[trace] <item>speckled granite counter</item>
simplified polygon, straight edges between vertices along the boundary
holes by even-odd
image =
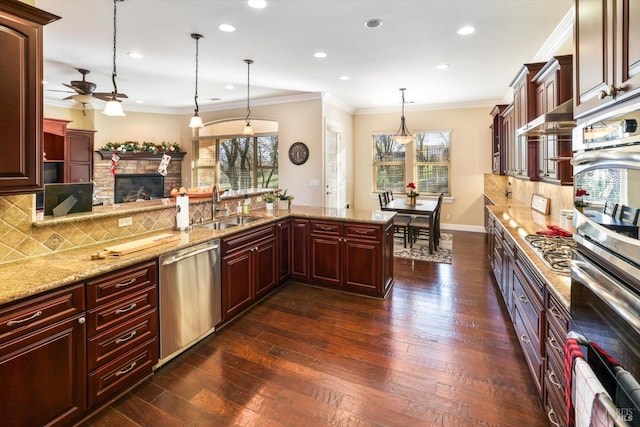
[[[552,216],[545,216],[531,209],[529,205],[519,201],[505,198],[504,194],[484,194],[494,205],[489,205],[488,209],[513,238],[519,250],[526,254],[531,263],[540,275],[547,283],[552,291],[568,310],[570,302],[570,276],[556,273],[547,267],[544,263],[525,242],[524,236],[546,229],[550,225],[560,225]]]
[[[165,253],[240,232],[281,219],[290,217],[384,224],[390,221],[396,213],[367,210],[340,210],[301,206],[294,206],[290,211],[268,212],[264,209],[251,212],[250,216],[260,216],[262,219],[226,230],[216,230],[195,226],[192,230],[183,232],[168,230],[157,231],[128,238],[94,244],[75,249],[56,252],[49,255],[21,260],[0,265],[0,305],[91,278],[115,270],[158,257]],[[174,242],[143,250],[119,257],[108,257],[107,259],[91,260],[91,254],[110,246],[133,241],[158,234],[163,234],[169,232],[180,236],[180,240]]]

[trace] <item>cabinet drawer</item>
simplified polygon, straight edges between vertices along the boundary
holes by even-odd
[[[131,351],[116,359],[112,362],[95,371],[88,376],[89,396],[89,405],[91,406],[99,404],[132,386],[148,375],[152,374],[152,367],[157,363],[158,357],[158,345],[156,338]]]
[[[362,224],[346,224],[346,237],[351,238],[363,239],[379,241],[381,240],[381,234],[382,232],[381,227]]]
[[[311,223],[311,232],[315,234],[331,235],[340,236],[342,235],[342,223],[328,222],[315,221]]]
[[[546,293],[546,302],[545,307],[547,307],[547,319],[549,323],[553,323],[561,334],[565,336],[568,331],[569,327],[569,315],[566,308],[557,300],[555,296],[551,292],[549,289]]]
[[[158,317],[157,310],[154,309],[146,313],[107,331],[88,340],[88,370],[92,371],[137,346],[157,336],[158,328]]]
[[[84,284],[74,286],[19,302],[9,304],[0,309],[0,342],[25,334],[43,326],[54,323],[84,311],[85,307],[84,300]]]
[[[542,392],[542,359],[539,352],[540,343],[536,341],[534,337],[523,319],[517,304],[515,307],[513,318],[514,326],[516,334],[524,353],[527,364],[532,374],[539,396]]]
[[[267,238],[273,238],[275,235],[275,225],[270,225],[242,233],[223,239],[221,244],[223,256],[232,252],[243,249],[248,246],[257,244],[260,241]]]
[[[107,329],[116,326],[137,316],[146,311],[157,307],[157,291],[156,286],[153,286],[125,297],[113,303],[99,307],[88,312],[87,317],[87,323],[88,327],[87,332],[88,336],[90,337]]]
[[[153,261],[126,268],[100,277],[94,280],[87,281],[87,304],[89,309],[114,301],[128,294],[149,286],[150,285],[156,286],[158,281],[157,278],[157,261]]]
[[[532,338],[539,344],[542,336],[542,323],[541,314],[542,308],[538,300],[524,281],[524,279],[516,269],[512,286],[513,292],[512,296],[514,303],[518,308],[532,334]]]

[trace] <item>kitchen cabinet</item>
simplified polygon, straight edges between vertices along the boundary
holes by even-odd
[[[276,287],[278,284],[275,225],[270,225],[222,239],[222,261],[221,268],[222,308],[223,322],[226,322],[252,305],[260,298]]]
[[[67,128],[69,121],[45,118],[43,122],[44,131],[43,135],[44,147],[44,163],[45,183],[56,182],[66,183],[83,182],[91,182],[93,178],[94,131],[73,129]]]
[[[566,338],[569,328],[569,314],[565,307],[558,300],[551,290],[547,288],[545,299],[546,323],[545,359],[546,367],[544,373],[544,393],[545,411],[550,421],[553,425],[567,426],[566,413],[566,405],[564,399],[565,380],[564,377],[564,357],[563,344]]]
[[[504,167],[502,174],[513,176],[516,174],[516,151],[515,147],[516,141],[515,127],[514,104],[512,103],[501,113],[503,130],[502,131],[502,136],[505,144],[503,145],[504,151],[501,155],[501,166],[504,162],[503,169]]]
[[[574,116],[578,119],[611,106],[628,100],[640,94],[640,3],[628,0],[575,0],[574,38],[575,72]]]
[[[573,55],[564,55],[552,58],[533,78],[533,82],[537,85],[536,94],[536,118],[557,109],[560,105],[571,101],[573,96]],[[573,170],[569,161],[572,155],[571,136],[571,130],[569,127],[564,133],[544,132],[530,138],[539,138],[538,174],[541,180],[556,184],[569,185],[573,184]]]
[[[524,64],[510,85],[514,93],[514,97],[513,101],[514,107],[513,111],[515,128],[511,131],[515,132],[514,139],[512,143],[513,150],[512,165],[510,165],[510,174],[520,179],[531,180],[531,181],[538,180],[537,172],[538,168],[538,139],[523,135],[518,135],[518,130],[525,126],[536,117],[536,94],[537,88],[532,78],[540,71],[544,63]]]
[[[291,270],[291,277],[295,279],[304,280],[309,280],[309,220],[295,218],[292,223],[292,246],[293,248]]]
[[[291,274],[292,247],[292,221],[288,219],[287,220],[279,221],[276,226],[276,238],[278,262],[278,283],[283,283],[289,278]]]
[[[0,65],[3,74],[0,80],[0,91],[2,98],[0,105],[0,133],[2,140],[0,147],[0,194],[32,193],[43,188],[42,157],[42,125],[43,107],[42,103],[43,57],[43,26],[58,19],[56,16],[16,0],[5,0],[0,3]]]
[[[86,387],[86,337],[84,284],[80,284],[0,307],[0,376],[2,383],[0,390],[0,410],[3,426],[17,426],[69,425],[78,420],[87,406]]]
[[[311,259],[310,280],[315,283],[331,287],[338,288],[342,286],[342,223],[318,221],[311,221],[310,230],[310,255]]]
[[[94,408],[121,393],[151,374],[158,360],[159,349],[158,336],[158,270],[157,261],[154,260],[106,274],[86,282],[87,300],[87,336],[88,396],[90,408]]]
[[[492,174],[504,175],[506,170],[506,158],[505,137],[504,133],[505,129],[503,122],[504,118],[502,114],[508,105],[499,104],[494,106],[490,113],[492,117],[491,131],[492,155]]]

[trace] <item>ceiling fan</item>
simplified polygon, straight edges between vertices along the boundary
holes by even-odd
[[[111,92],[95,92],[97,84],[86,80],[86,75],[90,73],[90,71],[86,69],[78,68],[77,71],[82,74],[82,80],[72,80],[69,84],[65,83],[61,83],[65,86],[73,90],[75,94],[68,96],[62,100],[68,100],[72,99],[84,105],[86,104],[90,104],[93,98],[99,99],[105,101],[109,101],[113,95]],[[127,98],[126,94],[119,93],[115,94],[116,98]],[[70,91],[62,91],[51,89],[54,91],[74,93]]]

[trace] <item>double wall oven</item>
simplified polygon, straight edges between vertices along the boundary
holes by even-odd
[[[613,419],[617,425],[640,426],[640,357],[640,241],[599,221],[602,205],[607,200],[621,206],[640,208],[640,133],[636,127],[640,117],[640,104],[615,111],[581,124],[574,129],[573,140],[574,155],[573,159],[575,188],[588,191],[587,202],[594,210],[590,214],[589,206],[582,212],[574,211],[575,240],[576,245],[570,265],[571,283],[571,330],[581,338],[585,358],[614,404]]]

